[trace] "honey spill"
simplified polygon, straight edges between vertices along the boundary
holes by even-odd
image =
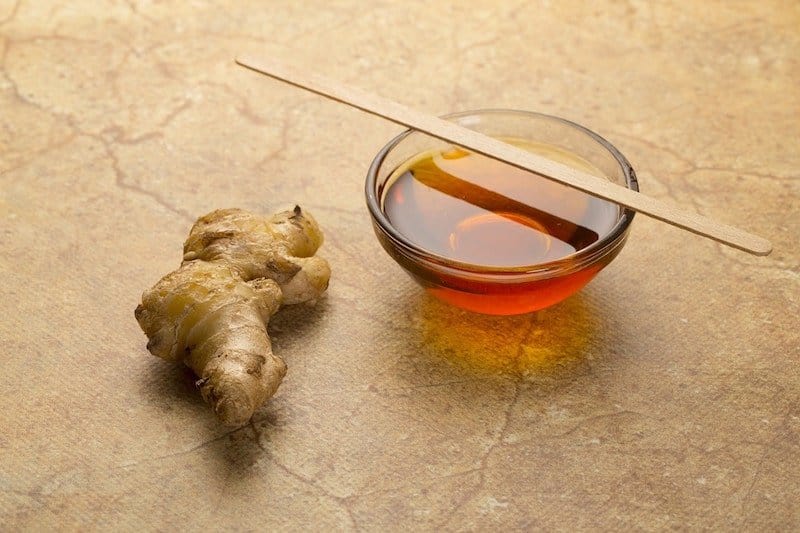
[[[444,259],[471,265],[470,270],[523,267],[564,259],[606,235],[619,219],[619,208],[614,204],[492,159],[457,148],[421,153],[394,170],[382,192],[382,209],[393,227],[418,247]],[[396,258],[435,295],[458,306],[489,314],[514,314],[543,308],[561,300],[588,282],[611,258],[557,277],[518,284],[498,284],[473,277],[437,272],[422,264]],[[502,139],[519,147],[594,175],[603,176],[599,170],[578,156],[553,146],[512,139]]]

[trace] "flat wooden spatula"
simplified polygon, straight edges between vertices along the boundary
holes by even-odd
[[[335,81],[313,73],[304,72],[271,59],[246,55],[235,59],[238,64],[254,71],[427,134],[475,152],[618,204],[677,227],[758,256],[768,255],[772,250],[772,245],[768,240],[736,228],[662,202],[656,199],[503,142],[379,96]]]

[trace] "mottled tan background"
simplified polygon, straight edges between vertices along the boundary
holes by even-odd
[[[797,530],[800,526],[800,289],[800,149],[800,5],[796,1],[612,2],[385,1],[381,2],[94,1],[0,0],[0,529],[385,529],[592,528]],[[753,258],[639,216],[622,255],[578,296],[540,314],[504,319],[466,314],[428,299],[377,246],[362,202],[362,183],[370,158],[399,127],[236,68],[231,59],[242,50],[274,54],[436,114],[486,106],[531,109],[564,116],[593,128],[621,148],[639,170],[643,191],[770,237],[776,250],[769,258]],[[142,291],[175,266],[191,220],[214,207],[233,206],[265,211],[297,201],[315,214],[329,236],[323,251],[335,271],[328,296],[315,307],[288,309],[270,325],[276,346],[291,368],[277,396],[257,413],[251,426],[232,431],[220,427],[200,399],[189,374],[149,355],[132,313]]]

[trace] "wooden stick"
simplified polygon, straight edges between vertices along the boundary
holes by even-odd
[[[731,226],[722,224],[701,215],[683,210],[627,188],[529,152],[431,115],[426,114],[382,97],[337,82],[312,73],[301,71],[271,59],[244,56],[236,59],[238,64],[254,71],[402,125],[457,145],[478,153],[626,207],[656,219],[735,248],[760,256],[768,255],[772,249],[771,243],[765,239]]]

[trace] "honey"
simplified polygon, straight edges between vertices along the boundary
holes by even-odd
[[[552,278],[519,283],[518,277],[536,269],[536,265],[555,261],[570,262],[570,256],[594,243],[610,232],[620,218],[620,211],[617,205],[543,178],[537,175],[459,148],[449,148],[419,154],[402,164],[393,172],[381,192],[381,209],[393,227],[415,246],[438,258],[446,265],[455,262],[466,268],[467,274],[448,268],[432,269],[397,255],[395,259],[437,296],[458,306],[490,314],[515,314],[543,308],[564,298],[588,282],[612,257]],[[579,156],[551,145],[506,138],[506,142],[586,172],[601,176],[601,172]],[[478,275],[481,271],[518,274],[514,283],[503,283],[502,277],[489,281]]]

